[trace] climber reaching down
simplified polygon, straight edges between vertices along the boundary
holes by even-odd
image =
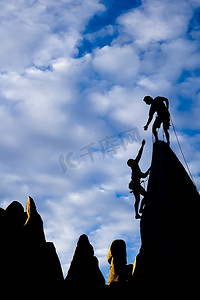
[[[146,131],[153,118],[153,114],[157,113],[157,116],[152,127],[152,131],[155,137],[156,143],[158,140],[158,136],[157,129],[160,128],[161,124],[163,124],[163,127],[167,141],[168,146],[170,142],[169,132],[168,132],[170,125],[169,103],[168,99],[164,97],[159,96],[153,99],[153,98],[149,96],[145,96],[143,100],[147,105],[150,105],[149,116],[148,120],[145,126],[144,125],[144,130]]]
[[[139,205],[140,199],[140,195],[144,196],[144,197],[141,204],[140,212],[141,212],[145,203],[145,197],[146,193],[145,189],[141,186],[141,178],[146,178],[148,175],[150,171],[150,168],[148,169],[146,173],[143,173],[140,168],[139,166],[139,162],[141,158],[143,151],[144,146],[146,142],[144,139],[142,142],[142,145],[140,149],[136,158],[134,159],[129,159],[127,162],[127,164],[132,170],[131,182],[129,183],[129,187],[132,191],[135,197],[135,217],[136,219],[141,218],[141,217],[138,212]]]

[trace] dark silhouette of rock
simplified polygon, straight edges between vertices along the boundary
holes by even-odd
[[[154,144],[151,171],[147,189],[146,202],[141,221],[141,239],[142,245],[139,253],[136,259],[133,277],[133,283],[138,289],[138,294],[145,285],[148,292],[152,292],[158,291],[154,285],[159,286],[170,293],[180,293],[187,289],[194,290],[197,285],[196,276],[200,267],[199,258],[199,235],[200,223],[199,219],[200,203],[200,197],[192,181],[182,165],[176,156],[166,143],[159,141]]]
[[[24,234],[26,235],[25,240],[26,238],[26,243],[30,243],[30,247],[37,247],[37,246],[45,244],[46,241],[45,238],[43,227],[43,222],[41,217],[38,213],[36,207],[36,206],[32,198],[29,195],[26,206],[27,219],[24,225]]]
[[[200,206],[200,196],[195,186],[179,160],[166,143],[159,141],[154,143],[151,170],[145,198],[145,204],[140,222],[141,238],[141,247],[133,265],[127,265],[126,243],[122,240],[114,240],[110,247],[107,258],[110,265],[110,271],[107,287],[99,267],[98,260],[94,254],[94,250],[85,234],[80,236],[67,275],[64,281],[60,263],[53,243],[46,241],[43,226],[43,221],[37,210],[34,200],[29,196],[25,213],[23,207],[18,201],[13,201],[5,210],[0,207],[0,237],[1,241],[0,254],[1,259],[0,266],[1,293],[5,292],[6,298],[11,299],[19,297],[21,299],[29,297],[61,299],[65,293],[73,293],[73,298],[84,297],[93,299],[98,296],[107,298],[126,299],[133,293],[135,297],[146,298],[154,297],[161,299],[165,297],[172,299],[178,299],[189,294],[190,299],[197,295],[199,287],[198,273],[200,266],[200,251],[199,238],[200,220],[199,216]]]
[[[126,244],[124,240],[118,239],[120,240],[115,240],[112,242],[108,252],[107,258],[108,262],[110,265],[109,277],[108,281],[108,285],[113,285],[123,286],[131,280],[132,274],[133,265],[127,265],[127,261]]]
[[[14,201],[10,204],[9,204],[5,210],[7,221],[7,223],[9,227],[9,229],[12,228],[12,231],[15,231],[22,227],[26,219],[26,214],[24,213],[24,209],[22,205],[18,201]]]
[[[3,217],[1,221],[3,230],[1,238],[2,243],[1,247],[1,251],[3,259],[1,265],[1,283],[8,291],[8,296],[12,297],[12,293],[15,289],[16,294],[20,283],[23,282],[23,273],[24,269],[23,254],[23,225],[26,219],[26,214],[22,205],[18,201],[14,201],[8,205],[4,212],[2,211],[1,217]],[[12,287],[12,289],[9,288],[10,284]]]
[[[6,241],[4,241],[6,233],[5,232],[5,225],[6,227],[5,220],[5,213],[4,209],[0,208],[0,236],[2,246],[5,242]],[[0,247],[0,252],[2,248],[3,247]]]
[[[98,259],[94,256],[94,252],[93,248],[88,239],[87,235],[83,234],[79,238],[67,275],[65,279],[65,284],[68,289],[76,289],[81,288],[81,290],[91,289],[91,287],[95,288],[98,290],[104,287],[105,283],[105,280],[99,268]]]
[[[59,289],[62,289],[62,285],[64,280],[60,263],[54,245],[50,242],[46,242],[43,227],[43,223],[42,219],[38,213],[33,199],[29,195],[26,207],[27,219],[24,225],[24,240],[25,258],[28,263],[26,267],[27,285],[28,285],[30,280],[37,287],[37,291],[40,290],[40,295],[42,293],[47,296],[47,294],[52,295],[56,293],[58,294]]]
[[[53,243],[46,242],[43,227],[43,221],[38,213],[34,202],[32,198],[28,197],[25,213],[23,207],[18,201],[14,201],[4,210],[0,208],[0,234],[1,242],[0,253],[1,257],[0,270],[0,280],[2,288],[2,292],[5,291],[6,298],[9,299],[20,297],[20,299],[27,298],[28,295],[35,297],[39,295],[42,297],[48,297],[54,295],[61,295],[64,280],[60,263]]]

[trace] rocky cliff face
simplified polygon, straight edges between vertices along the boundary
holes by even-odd
[[[160,241],[183,239],[187,236],[187,240],[191,238],[192,234],[195,229],[196,218],[198,218],[198,210],[200,203],[200,198],[196,188],[182,165],[172,150],[163,142],[154,143],[151,172],[148,184],[146,201],[146,205],[141,222],[141,234],[142,244],[151,244],[156,241]]]
[[[200,198],[196,188],[181,163],[171,149],[163,142],[158,142],[154,144],[152,161],[151,172],[148,184],[145,208],[141,220],[141,247],[139,255],[137,256],[133,278],[140,286],[144,284],[149,287],[149,290],[155,289],[155,282],[167,290],[171,290],[176,289],[177,293],[181,291],[184,285],[191,289],[196,286],[196,277],[199,267],[199,235],[200,221],[199,217],[200,207]]]

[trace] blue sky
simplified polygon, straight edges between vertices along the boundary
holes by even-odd
[[[25,206],[28,195],[33,197],[43,218],[47,240],[54,242],[66,274],[79,236],[83,233],[87,233],[100,263],[101,269],[107,279],[109,267],[106,258],[109,246],[114,239],[121,238],[127,242],[128,263],[132,263],[140,245],[139,222],[134,219],[133,206],[134,200],[128,189],[130,171],[126,164],[127,159],[136,155],[140,145],[140,139],[146,138],[147,142],[141,164],[141,169],[145,171],[149,167],[152,153],[152,142],[151,129],[143,131],[148,115],[148,107],[141,101],[145,95],[155,96],[160,95],[168,97],[170,102],[170,110],[182,148],[197,186],[200,187],[200,137],[199,133],[200,121],[200,5],[198,0],[150,0],[136,1],[62,0],[58,1],[48,0],[22,0],[18,2],[12,0],[0,2],[0,36],[1,40],[0,59],[0,103],[1,135],[0,144],[1,162],[0,199],[3,209],[13,200],[18,200]],[[183,161],[171,127],[171,146],[179,158]],[[120,138],[124,135],[124,145]]]

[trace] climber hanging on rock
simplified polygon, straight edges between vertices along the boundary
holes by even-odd
[[[133,193],[135,197],[135,218],[137,219],[141,218],[141,216],[139,213],[140,212],[141,214],[145,204],[145,197],[146,193],[145,189],[141,186],[141,178],[146,178],[150,172],[150,168],[148,169],[146,173],[144,173],[140,170],[139,163],[140,160],[142,155],[144,146],[146,142],[145,140],[142,141],[142,145],[140,149],[136,158],[134,159],[129,159],[127,162],[127,164],[132,170],[131,182],[129,184],[129,188]],[[140,195],[144,196],[144,198],[142,200],[140,207],[140,211],[138,212],[140,199]]]
[[[143,100],[147,105],[150,105],[149,116],[148,120],[144,128],[145,132],[148,128],[148,127],[152,120],[153,116],[156,111],[157,115],[157,116],[152,127],[152,131],[155,137],[155,141],[157,142],[158,140],[158,136],[157,129],[160,128],[161,124],[163,124],[163,128],[167,141],[168,146],[170,142],[169,134],[168,129],[169,131],[170,123],[169,104],[169,102],[167,98],[159,96],[153,99],[153,98],[149,96],[145,96]]]

